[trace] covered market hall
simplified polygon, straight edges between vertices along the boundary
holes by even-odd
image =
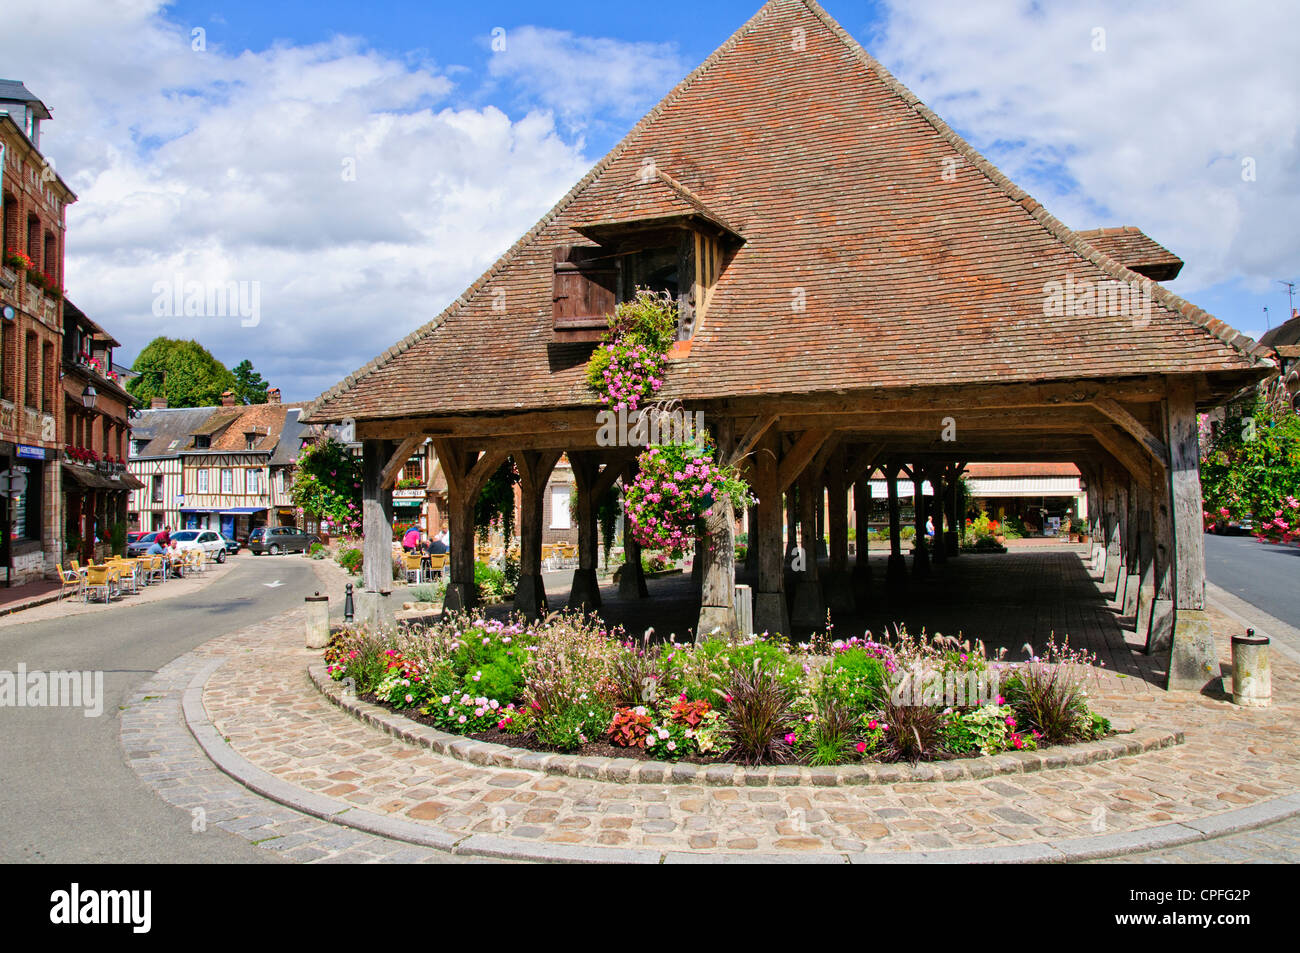
[[[389,589],[393,486],[412,449],[431,439],[446,480],[451,545],[447,608],[475,606],[474,503],[486,480],[509,458],[520,475],[518,610],[533,617],[565,599],[548,599],[541,561],[543,491],[562,454],[573,466],[580,552],[566,603],[598,610],[616,598],[621,619],[643,627],[688,603],[695,633],[763,631],[794,633],[841,620],[925,619],[907,590],[953,612],[984,582],[1015,589],[1006,573],[1042,571],[1029,554],[961,555],[958,480],[973,463],[1069,463],[1078,470],[1094,552],[1054,556],[1075,561],[1060,598],[1079,598],[1090,567],[1134,634],[1136,653],[1161,660],[1170,688],[1200,688],[1220,673],[1205,605],[1197,415],[1276,371],[1257,344],[1161,285],[1182,262],[1135,228],[1073,231],[1002,174],[902,85],[812,0],[772,0],[634,126],[628,135],[450,306],[320,397],[303,416],[308,423],[352,422],[362,446],[366,597],[377,603]],[[635,475],[639,449],[600,440],[598,394],[587,385],[585,367],[614,307],[644,287],[667,292],[677,301],[677,327],[658,398],[702,416],[719,460],[739,466],[757,500],[749,522],[749,570],[735,563],[736,512],[720,496],[705,522],[697,580],[643,580],[637,542],[624,532],[625,568],[616,591],[597,586],[597,500]],[[879,558],[850,556],[850,506],[868,523],[872,480],[884,481],[890,529]],[[905,556],[898,481],[915,485],[913,550]],[[825,558],[789,559],[795,540],[821,540],[825,530]],[[753,603],[737,608],[737,579],[747,580]]]

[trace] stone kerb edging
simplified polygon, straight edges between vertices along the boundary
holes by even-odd
[[[591,757],[531,751],[446,733],[350,695],[343,684],[332,679],[322,662],[307,666],[309,679],[325,698],[355,718],[398,739],[433,751],[437,754],[487,767],[503,767],[614,783],[663,784],[697,784],[744,787],[812,785],[825,786],[980,780],[1001,775],[1025,774],[1133,756],[1184,743],[1184,732],[1146,726],[1098,741],[1049,748],[1042,751],[1014,751],[995,756],[916,764],[869,764],[816,767],[793,765],[749,767],[737,764],[712,764],[674,763],[623,758]]]

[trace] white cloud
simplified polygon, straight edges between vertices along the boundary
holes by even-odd
[[[262,52],[225,52],[208,35],[206,51],[192,51],[189,27],[168,23],[155,2],[84,1],[44,5],[25,22],[25,42],[7,53],[4,74],[24,80],[55,112],[44,130],[43,146],[80,199],[68,212],[67,284],[69,296],[134,351],[154,336],[195,337],[231,365],[246,356],[290,398],[311,398],[435,315],[584,173],[590,163],[558,133],[548,113],[513,119],[496,107],[452,108],[445,104],[454,84],[434,65],[397,61],[346,37],[303,48],[280,44]],[[244,328],[237,317],[158,318],[152,312],[155,285],[180,273],[188,282],[257,281],[261,290],[261,322]]]
[[[571,32],[526,25],[505,32],[503,49],[493,48],[488,71],[493,78],[512,81],[525,96],[558,113],[564,122],[574,128],[582,128],[594,114],[612,119],[636,121],[682,79],[694,64],[685,62],[674,43],[626,42],[607,38],[577,36]]]
[[[1293,40],[1300,28],[1300,8],[1292,4],[1190,0],[1176,4],[972,4],[964,0],[934,0],[924,3],[894,2],[871,45],[873,54],[1003,170],[1073,228],[1128,224],[1140,226],[1188,262],[1178,285],[1182,294],[1235,278],[1257,291],[1277,277],[1291,277],[1300,236],[1300,146],[1296,134],[1300,89],[1294,75]],[[1242,159],[1255,159],[1257,181],[1242,181]],[[1104,30],[1104,51],[1094,51],[1095,28]]]

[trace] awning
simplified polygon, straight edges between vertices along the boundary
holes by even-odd
[[[268,508],[264,506],[262,507],[240,507],[220,509],[219,511],[221,515],[249,515],[265,511]]]
[[[65,463],[62,467],[62,473],[84,488],[120,491],[142,488],[144,484],[128,474],[116,474],[111,476],[94,469]]]
[[[218,509],[214,507],[179,507],[179,513],[213,513],[218,512]]]

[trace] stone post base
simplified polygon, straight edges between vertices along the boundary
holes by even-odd
[[[790,634],[790,622],[784,591],[781,592],[755,592],[754,597],[754,628],[757,633]]]
[[[888,561],[886,576],[886,590],[891,597],[903,595],[906,591],[908,575],[906,558],[900,553],[896,555],[891,554]]]
[[[643,571],[639,564],[630,567],[626,562],[619,571],[618,591],[621,598],[648,598],[648,590]]]
[[[355,621],[359,624],[368,625],[375,628],[392,627],[395,623],[395,613],[397,604],[389,591],[362,590],[355,593]]]
[[[824,595],[827,606],[833,613],[840,612],[853,612],[855,608],[853,577],[848,570],[831,572],[825,580]]]
[[[928,549],[923,541],[914,542],[912,571],[914,576],[921,578],[927,577],[930,573],[931,567]]]
[[[949,530],[944,532],[944,545],[948,558],[954,558],[958,556],[960,552],[959,537],[956,531]]]
[[[587,611],[599,609],[601,605],[601,598],[597,581],[597,576],[595,568],[580,569],[574,571],[570,597],[567,605],[568,609],[580,609]]]
[[[826,616],[819,580],[809,579],[807,573],[797,574],[794,589],[794,594],[790,611],[792,626],[818,628],[825,624]]]
[[[696,642],[698,643],[710,638],[728,638],[737,631],[737,623],[735,609],[729,606],[718,607],[702,605],[696,630]]]
[[[851,572],[851,585],[856,605],[860,608],[866,608],[870,601],[871,571],[866,559],[862,557]]]
[[[1172,651],[1166,689],[1175,690],[1202,691],[1209,683],[1220,681],[1221,669],[1209,619],[1204,611],[1198,610],[1176,609]]]
[[[517,584],[514,605],[515,609],[531,620],[538,618],[546,611],[546,595],[542,578],[540,574],[521,574]]]
[[[473,585],[461,583],[449,583],[446,588],[444,596],[444,613],[467,610],[477,605],[477,593]]]

